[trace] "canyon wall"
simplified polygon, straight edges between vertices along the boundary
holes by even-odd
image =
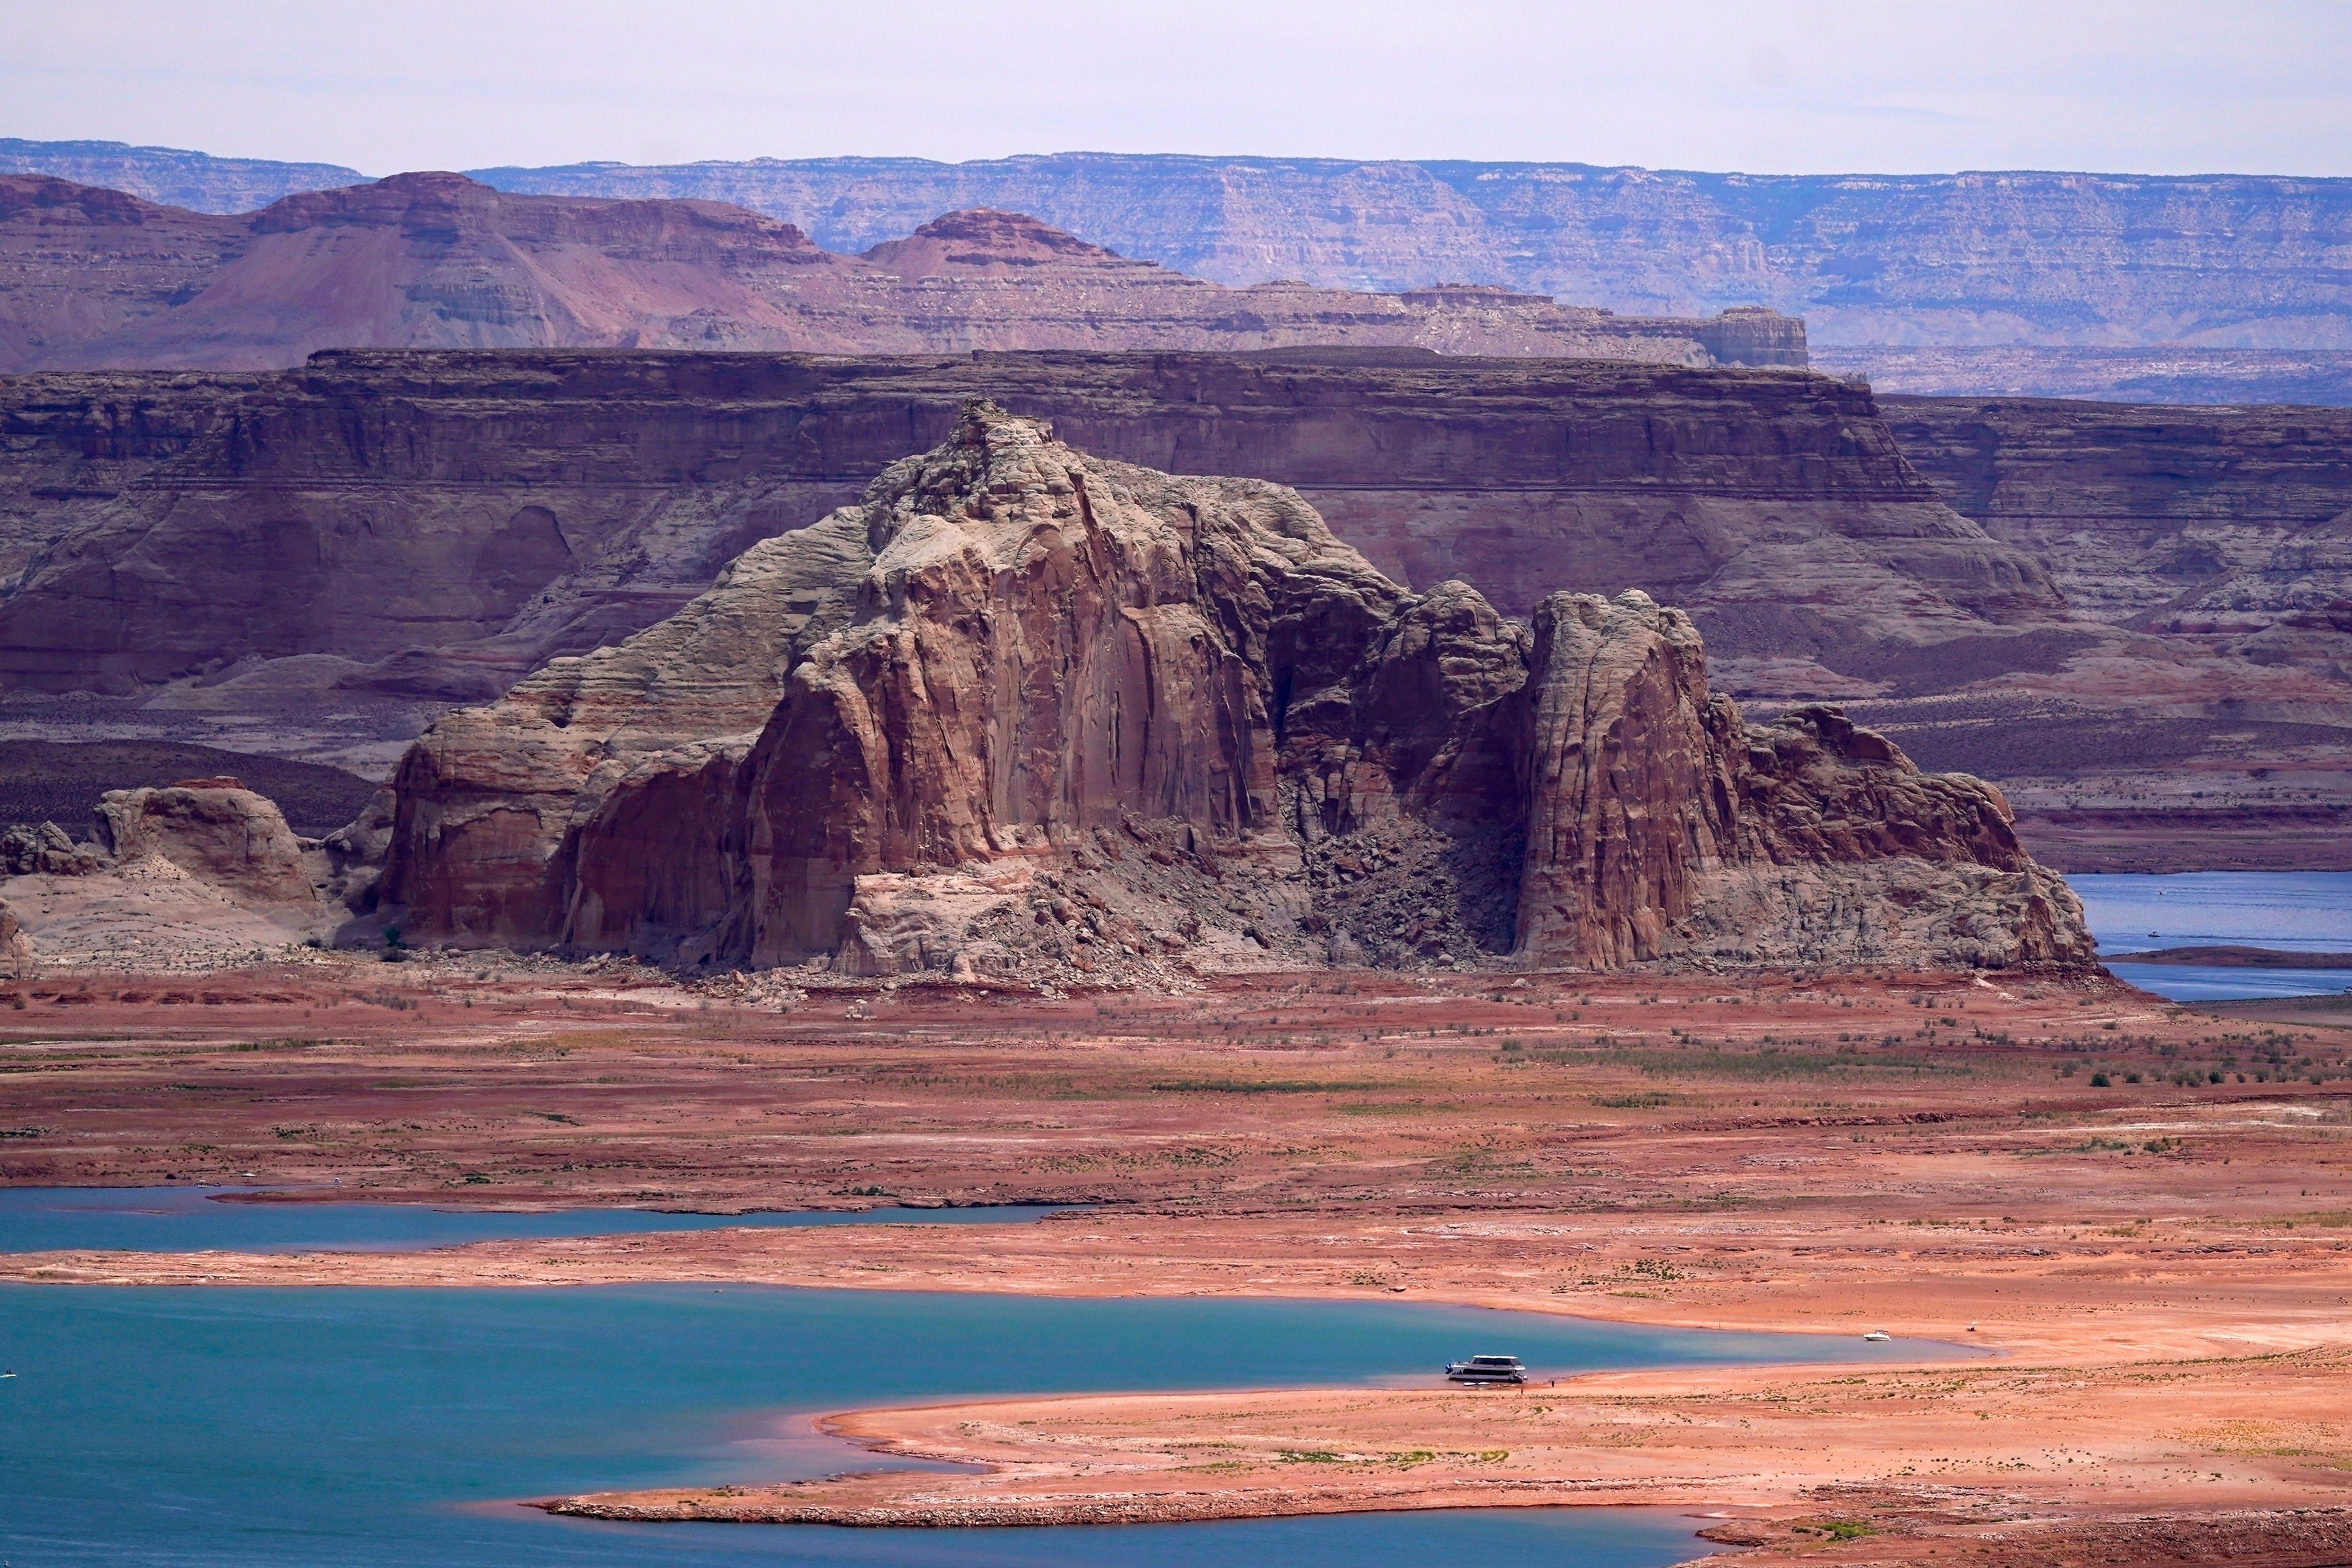
[[[287,197],[257,213],[215,217],[49,178],[0,175],[0,371],[102,367],[269,368],[291,365],[322,347],[610,347],[877,353],[1003,349],[1245,349],[1310,343],[1421,347],[1452,353],[1632,359],[1675,363],[1804,364],[1803,323],[1757,307],[1703,321],[1623,317],[1504,289],[1452,284],[1392,294],[1349,292],[1290,282],[1233,289],[1091,245],[1014,212],[951,212],[855,258],[821,251],[797,227],[733,206],[701,201],[587,199],[507,195],[454,174],[423,174]]]
[[[1916,754],[2007,780],[2038,851],[2074,869],[2352,868],[2352,410],[2290,406],[2175,407],[2042,400],[1882,397],[1880,405],[1907,458],[1945,500],[1996,537],[2046,562],[2074,610],[2114,629],[2108,641],[2084,644],[2050,675],[2021,674],[1966,695],[1856,706]]]
[[[2188,407],[2030,399],[1880,397],[1879,405],[1906,458],[1946,502],[2000,538],[2047,561],[2074,606],[2101,619],[2147,625],[2192,621],[2232,577],[2326,570],[2305,560],[2320,534],[2352,510],[2352,410],[2300,406]],[[2352,581],[2311,578],[2327,599],[2352,595]]]
[[[1689,619],[1643,596],[1548,595],[1528,636],[1457,583],[1415,600],[1337,539],[1297,494],[1255,480],[1177,478],[1084,455],[1032,421],[975,400],[934,451],[891,465],[853,507],[752,549],[685,613],[613,648],[549,665],[499,701],[437,722],[402,763],[383,895],[409,931],[462,942],[631,950],[673,963],[826,963],[853,972],[1074,976],[1174,963],[1211,970],[1309,959],[1519,963],[1612,968],[1641,962],[1885,962],[1996,966],[2087,961],[2090,947],[2072,897],[2019,847],[1999,794],[1971,778],[1921,776],[1895,748],[1822,709],[1758,730],[1706,689],[1704,651]],[[1364,916],[1401,896],[1420,906],[1413,926]],[[1094,912],[1070,922],[1068,889]]]
[[[1246,474],[1302,489],[1345,538],[1400,583],[1472,580],[1508,615],[1523,616],[1565,575],[1597,592],[1637,587],[1688,606],[1735,663],[1781,660],[1933,679],[1921,647],[1966,643],[1976,664],[2070,616],[2042,566],[1951,511],[1906,465],[1865,392],[1803,373],[1741,374],[1583,362],[1479,361],[1394,350],[1247,356],[1014,354],[923,360],[668,354],[322,353],[300,372],[242,378],[144,375],[28,377],[0,384],[0,437],[9,447],[0,512],[19,572],[0,585],[0,680],[17,689],[138,694],[174,681],[478,701],[550,658],[606,644],[672,613],[752,542],[814,521],[902,455],[937,442],[974,394],[1045,418],[1089,450],[1174,472]]]
[[[1230,286],[1297,279],[1321,288],[1395,291],[1464,280],[1645,314],[1694,315],[1754,303],[1808,319],[1816,344],[2352,349],[2352,293],[2337,259],[2352,233],[2352,181],[2240,174],[2180,176],[2016,171],[1911,175],[1717,174],[1578,164],[1069,153],[947,163],[905,158],[763,159],[660,166],[605,163],[474,170],[474,177],[508,191],[593,197],[719,201],[794,225],[828,250],[856,253],[909,233],[942,212],[982,206],[1028,213],[1097,245]],[[357,183],[351,171],[106,144],[0,142],[0,170],[42,173],[212,213],[234,213],[295,191]],[[1966,365],[1966,386],[1904,380],[1902,390],[1998,391],[2018,365]],[[2016,391],[2080,395],[2085,369],[2067,360]]]
[[[1837,700],[1926,762],[2005,780],[2037,847],[2096,828],[2050,851],[2074,868],[2306,864],[2352,841],[2351,699],[2328,525],[2352,504],[2341,418],[2329,411],[1892,399],[1817,374],[1454,357],[1360,348],[1234,355],[991,354],[841,360],[786,355],[332,352],[289,374],[87,374],[0,378],[0,723],[42,738],[166,737],[326,760],[380,777],[423,726],[454,704],[485,701],[549,659],[610,645],[677,611],[747,547],[822,518],[898,458],[942,440],[969,395],[1047,419],[1081,448],[1172,473],[1242,475],[1291,486],[1391,581],[1421,588],[1459,578],[1506,616],[1526,617],[1561,584],[1609,596],[1635,588],[1685,609],[1709,643],[1713,685],[1756,707]]]
[[[1866,344],[1824,347],[1815,344],[1809,358],[1824,373],[1864,378],[1882,395],[2016,399],[2083,399],[2158,405],[2270,405],[2352,406],[2352,350],[2321,348],[2094,347],[1903,345]]]
[[[0,174],[43,174],[81,184],[119,191],[143,200],[205,214],[232,214],[255,210],[291,195],[359,184],[366,178],[356,171],[334,164],[215,156],[194,151],[101,141],[41,142],[0,137]]]
[[[859,249],[947,208],[986,205],[1027,212],[1103,246],[1231,284],[1292,277],[1328,286],[1396,289],[1458,278],[1547,293],[1634,312],[1685,314],[1756,302],[1806,318],[1817,342],[2129,344],[2352,348],[2352,289],[2337,259],[2352,234],[2352,180],[2240,175],[2167,176],[2008,171],[1920,175],[1710,174],[1588,165],[1071,153],[953,163],[857,158],[476,171],[501,188],[577,195],[690,197],[728,201],[800,225],[826,247]]]

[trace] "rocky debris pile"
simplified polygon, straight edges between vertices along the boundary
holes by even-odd
[[[427,941],[636,953],[685,966],[826,964],[834,973],[1104,982],[1302,963],[1892,963],[1997,966],[2091,962],[2079,904],[2019,847],[2000,794],[1969,777],[1922,775],[1893,745],[1821,707],[1759,729],[1706,687],[1705,651],[1691,619],[1643,595],[1553,595],[1520,626],[1458,582],[1412,596],[1339,541],[1295,492],[1254,480],[1180,478],[1091,458],[1054,439],[1048,426],[974,400],[943,446],[886,470],[857,505],[752,549],[684,612],[616,647],[552,663],[491,706],[444,719],[413,746],[394,780],[384,913]]]
[[[0,830],[0,873],[10,877],[32,875],[60,876],[88,875],[103,868],[107,858],[96,845],[77,842],[56,823],[45,821],[36,826],[18,823]]]

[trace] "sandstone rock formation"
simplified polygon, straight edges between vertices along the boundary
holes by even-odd
[[[54,824],[14,826],[0,834],[0,955],[22,963],[136,970],[208,968],[256,962],[282,953],[292,942],[323,939],[351,912],[341,895],[364,889],[374,872],[355,879],[346,873],[352,858],[292,834],[275,803],[226,776],[107,793],[97,805],[91,841],[78,844]]]
[[[320,347],[617,347],[877,353],[1006,349],[1243,349],[1306,344],[1418,346],[1454,353],[1637,359],[1667,363],[1804,364],[1803,323],[1756,307],[1703,321],[1626,317],[1506,289],[1454,285],[1380,295],[1274,282],[1238,291],[1093,246],[1014,212],[953,212],[857,258],[821,251],[795,226],[719,203],[659,200],[614,201],[504,194],[456,174],[419,174],[283,198],[259,213],[215,217],[40,176],[0,175],[0,370],[103,366],[258,368],[293,365]]]
[[[13,976],[21,973],[22,967],[31,956],[31,945],[13,910],[5,903],[0,903],[0,966],[5,966],[6,973]]]
[[[1641,595],[1547,597],[1529,633],[1457,582],[1412,596],[1340,542],[1296,493],[1255,480],[1181,478],[1082,455],[1038,423],[975,401],[940,447],[887,468],[857,505],[753,549],[687,611],[615,647],[549,665],[494,705],[438,722],[401,764],[383,893],[412,932],[457,942],[635,951],[670,962],[828,963],[853,973],[1100,973],[1158,964],[1490,959],[1604,967],[1662,960],[2004,965],[2087,962],[2090,950],[2073,896],[2020,849],[2000,795],[1971,778],[1921,776],[1894,747],[1822,709],[1759,730],[1706,689],[1704,654],[1691,620]]]
[[[119,864],[156,857],[246,902],[306,906],[318,900],[300,846],[275,803],[247,789],[234,777],[184,781],[167,787],[110,792],[98,804],[96,842]]]
[[[334,761],[381,778],[425,724],[456,703],[485,701],[549,658],[610,645],[677,610],[749,545],[820,519],[896,458],[943,438],[966,396],[985,393],[1091,451],[1165,470],[1242,474],[1292,486],[1393,582],[1475,581],[1507,615],[1528,616],[1568,563],[1592,590],[1638,588],[1690,611],[1708,642],[1712,682],[1750,707],[1837,700],[1926,763],[2004,779],[2038,835],[2050,807],[2166,819],[2133,869],[2304,864],[2352,840],[2352,776],[2342,764],[2352,700],[2332,609],[2230,589],[2226,616],[2189,603],[2241,574],[2293,582],[2298,537],[2352,507],[2352,425],[2338,412],[1888,398],[1821,376],[1333,350],[1244,356],[1031,354],[862,361],[742,355],[331,353],[289,374],[58,374],[0,380],[0,721],[68,725],[32,733],[186,737]],[[2241,816],[2261,829],[2261,850],[2227,847]]]
[[[70,876],[92,874],[104,867],[106,856],[96,845],[77,842],[53,820],[36,825],[16,824],[0,832],[0,876],[42,875]]]

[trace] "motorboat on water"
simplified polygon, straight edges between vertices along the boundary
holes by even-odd
[[[1451,1382],[1472,1384],[1524,1384],[1527,1380],[1526,1369],[1517,1356],[1482,1354],[1449,1363],[1445,1369],[1445,1376]]]

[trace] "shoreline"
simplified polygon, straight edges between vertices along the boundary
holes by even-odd
[[[21,1014],[0,1180],[66,1187],[249,1181],[346,1202],[685,1213],[1044,1202],[1066,1212],[1010,1224],[743,1226],[495,1240],[397,1252],[58,1252],[0,1255],[0,1282],[108,1286],[501,1288],[731,1284],[1048,1296],[1441,1302],[1659,1330],[1896,1335],[1987,1355],[1594,1372],[1518,1394],[1391,1386],[1097,1395],[833,1411],[834,1430],[880,1453],[980,1468],[541,1500],[582,1518],[833,1520],[901,1525],[1215,1518],[1451,1506],[1645,1505],[1728,1510],[1719,1528],[1842,1564],[1952,1563],[1995,1538],[2003,1568],[2042,1568],[2114,1538],[2161,1553],[2212,1538],[2242,1565],[2328,1561],[2265,1553],[2299,1509],[2352,1544],[2352,1044],[2337,1030],[2042,976],[1280,976],[1192,997],[975,998],[868,994],[661,1012],[605,994],[543,994],[543,982],[432,974],[392,1000],[271,980],[199,1011],[116,994]]]
[[[1839,1302],[1835,1267],[1788,1298],[1708,1300],[1503,1291],[1452,1271],[1485,1257],[1492,1218],[1424,1259],[1402,1300],[1691,1331],[1859,1333],[1865,1322],[1959,1355],[1764,1363],[1589,1372],[1519,1390],[1375,1385],[992,1397],[836,1410],[810,1415],[825,1435],[880,1457],[981,1468],[980,1473],[862,1472],[774,1486],[752,1483],[566,1496],[527,1503],[563,1518],[837,1525],[877,1529],[1173,1522],[1485,1506],[1645,1506],[1727,1510],[1729,1526],[1829,1516],[1868,1521],[1875,1535],[2352,1501],[2352,1449],[2338,1391],[2352,1370],[2352,1251],[2326,1237],[2298,1250],[2298,1289],[2232,1310],[2194,1301],[2110,1300],[2098,1272],[2064,1260],[2077,1312],[2019,1295],[2024,1279],[2010,1268],[1913,1280],[1867,1308]],[[807,1232],[656,1233],[600,1240],[609,1267],[596,1283],[760,1284],[1125,1298],[1399,1300],[1392,1292],[1304,1285],[1288,1253],[1255,1259],[1284,1279],[1121,1279],[1097,1268],[1029,1281],[977,1279],[940,1267],[850,1279],[813,1268],[823,1249],[799,1245]],[[545,1242],[477,1243],[435,1254],[143,1255],[87,1259],[92,1273],[141,1264],[144,1283],[184,1282],[197,1268],[214,1284],[546,1284],[516,1266]],[[975,1226],[949,1238],[897,1236],[908,1264],[950,1240],[968,1268],[1037,1226]],[[1264,1225],[1193,1221],[1193,1258],[1273,1238]],[[2247,1424],[2323,1442],[2317,1459],[2245,1452]],[[2095,1403],[2061,1419],[2048,1391],[2095,1388],[2101,1402],[2160,1393],[2144,1418]],[[2052,1447],[2096,1457],[2097,1484],[2084,1488],[2087,1458],[2030,1478],[2014,1467]],[[1076,1235],[1138,1226],[1145,1216],[1081,1216],[1057,1251],[1084,1254]],[[1831,1239],[1819,1226],[1787,1235],[1768,1271]],[[1530,1447],[1518,1411],[1580,1425]],[[1753,1439],[1734,1433],[1759,1409],[1808,1408]],[[1054,1434],[1046,1458],[1016,1436],[1025,1423]],[[1236,1445],[1202,1474],[1194,1444]],[[1980,1312],[1983,1342],[1971,1345],[1957,1311]],[[2117,1284],[2145,1261],[2127,1252],[2113,1258]],[[1373,1226],[1366,1247],[1419,1225]],[[1560,1215],[1522,1215],[1523,1226],[1557,1229]]]

